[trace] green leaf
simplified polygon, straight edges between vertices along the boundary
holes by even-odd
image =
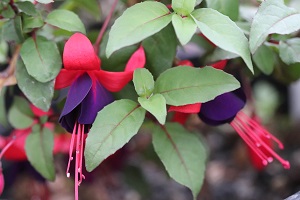
[[[239,0],[225,0],[227,1],[221,0],[206,0],[207,7],[216,10],[225,15],[231,18],[231,20],[236,21],[238,20],[239,14]]]
[[[134,72],[133,76],[133,80],[135,88],[136,91],[139,96],[148,98],[152,93],[154,89],[154,80],[152,74],[146,69],[142,68],[140,69],[136,69]]]
[[[8,52],[9,48],[8,44],[4,41],[1,41],[1,38],[0,40],[0,63],[6,63],[8,59]]]
[[[285,62],[287,64],[299,63],[300,61],[300,56],[299,58],[300,52],[300,38],[294,38],[284,41],[280,41],[279,46],[279,53],[281,60]]]
[[[34,4],[28,1],[23,1],[25,2],[16,2],[15,4],[20,10],[28,15],[34,16],[37,15],[37,12],[35,8]]]
[[[14,128],[19,129],[24,129],[30,127],[33,123],[34,119],[33,118],[33,114],[30,109],[29,103],[23,98],[19,97],[15,97],[14,100],[13,104],[9,110],[8,114],[8,118],[9,122]]]
[[[172,17],[172,23],[174,27],[176,34],[181,44],[184,45],[188,43],[189,42],[196,31],[197,27],[196,23],[193,20],[190,16],[184,18],[176,14],[175,13]]]
[[[185,16],[189,15],[194,9],[196,2],[196,0],[172,0],[172,8],[176,13],[180,15]]]
[[[117,50],[130,45],[137,43],[150,36],[158,32],[170,23],[172,15],[169,10],[164,4],[157,2],[150,2],[146,2],[138,3],[124,11],[124,12],[115,22],[111,29],[109,34],[109,38],[106,50],[107,57]]]
[[[214,62],[222,60],[228,60],[233,59],[239,57],[238,55],[224,50],[220,48],[215,48],[215,49],[211,55],[209,56],[209,60],[210,62]]]
[[[242,31],[234,22],[230,20],[230,18],[222,14],[215,10],[208,8],[196,9],[192,14],[191,14],[199,28],[202,33],[211,41],[216,45],[225,50],[236,54],[242,57],[251,72],[253,72],[253,68],[248,45],[248,41],[246,37]]]
[[[7,8],[1,12],[1,15],[5,18],[13,18],[15,16],[15,12],[14,11],[10,5],[7,5]]]
[[[159,157],[164,165],[169,175],[176,181],[181,184],[186,186],[192,190],[193,195],[195,199],[200,191],[205,175],[206,151],[204,147],[197,136],[188,132],[181,125],[177,123],[169,123],[156,129],[153,133],[153,145],[156,152]]]
[[[42,130],[40,126],[40,129],[35,128],[31,134],[27,137],[25,145],[25,149],[27,157],[32,166],[45,178],[52,181],[55,179],[55,169],[53,157],[54,136],[52,132],[48,128],[44,127]]]
[[[23,17],[23,31],[26,33],[31,32],[33,29],[42,27],[44,24],[44,22],[41,16],[39,15],[33,16],[29,16],[24,14]]]
[[[59,10],[55,10],[48,14],[48,15],[45,21],[49,24],[60,28],[64,30],[70,31],[73,32],[80,32],[85,34],[86,33],[84,25],[78,16],[74,13],[70,11],[66,10],[61,10],[57,9]]]
[[[137,50],[138,46],[136,45],[129,46],[118,50],[113,53],[109,58],[107,58],[105,53],[108,40],[108,31],[107,34],[105,34],[100,45],[100,56],[99,54],[101,61],[101,69],[111,71],[124,71],[126,65],[128,61],[134,52]]]
[[[145,110],[136,103],[130,100],[118,100],[107,106],[99,112],[86,140],[85,153],[85,157],[86,167],[89,172],[96,168],[102,161],[122,147],[137,133],[144,120],[145,114]]]
[[[171,24],[170,24],[162,30],[154,35],[146,39],[142,42],[142,46],[143,46],[145,51],[146,57],[147,58],[146,63],[147,69],[149,69],[153,76],[156,78],[163,72],[168,69],[172,67],[173,60],[176,54],[177,42],[176,35],[173,28]]]
[[[7,114],[5,101],[6,87],[4,87],[0,93],[0,129],[1,127],[1,126],[5,128],[8,128],[8,123]]]
[[[24,39],[22,31],[22,25],[21,18],[22,17],[18,16],[14,19],[11,19],[7,21],[3,24],[2,31],[2,36],[3,40],[8,41],[6,42],[11,42],[22,43]]]
[[[300,29],[300,15],[297,10],[285,6],[282,0],[267,0],[262,2],[256,14],[253,19],[250,32],[250,37],[249,39],[251,52],[254,53],[257,49],[265,40],[269,34],[277,33],[278,34],[288,34],[296,31]]]
[[[54,81],[50,81],[46,83],[43,83],[39,82],[28,74],[24,64],[20,58],[17,63],[16,70],[16,76],[19,88],[30,101],[37,107],[45,111],[48,111],[50,107],[54,92]]]
[[[276,64],[276,59],[275,54],[270,47],[263,45],[259,47],[253,56],[253,60],[257,67],[265,74],[269,75],[273,72],[275,64]]]
[[[142,107],[151,113],[157,119],[160,124],[165,124],[167,114],[166,105],[166,101],[163,95],[159,94],[155,94],[149,98],[140,97],[139,96],[138,101]]]
[[[89,12],[91,14],[98,19],[100,19],[101,10],[100,9],[99,2],[96,0],[88,0],[90,1],[82,0],[75,0],[75,2],[79,8],[83,8]]]
[[[154,93],[158,93],[162,94],[165,98],[167,104],[177,106],[196,103],[200,102],[204,103],[213,99],[217,96],[226,92],[232,91],[240,87],[239,82],[231,75],[224,72],[224,71],[215,69],[211,67],[198,68],[194,68],[186,66],[180,66],[167,70],[161,74],[156,81]]]
[[[35,40],[32,38],[28,38],[23,44],[20,51],[20,54],[23,61],[29,74],[38,81],[43,83],[48,82],[55,79],[61,68],[62,63],[61,62],[61,57],[57,46],[55,42],[47,40],[45,37],[37,36]]]

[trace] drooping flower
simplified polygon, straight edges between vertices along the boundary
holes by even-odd
[[[289,169],[290,167],[289,162],[280,157],[270,146],[270,141],[277,143],[280,149],[283,149],[283,144],[274,136],[270,133],[262,126],[257,122],[246,115],[242,110],[246,102],[246,98],[242,90],[239,89],[232,92],[225,93],[217,97],[213,100],[202,104],[201,110],[198,115],[202,121],[210,125],[216,126],[222,124],[229,123],[236,131],[244,141],[253,151],[260,159],[264,166],[273,161],[274,158],[278,160],[282,164],[284,168]]]
[[[69,155],[69,160],[66,173],[69,178],[70,175],[69,170],[71,161],[73,160],[72,154],[75,145],[76,152],[75,169],[75,199],[78,199],[78,187],[84,177],[82,170],[83,150],[85,139],[85,134],[88,133],[99,111],[114,100],[111,92],[115,92],[120,90],[133,78],[133,71],[137,68],[142,68],[145,64],[145,54],[142,46],[138,48],[136,52],[130,58],[123,72],[109,72],[101,69],[101,61],[95,53],[92,44],[86,36],[80,33],[75,33],[65,44],[63,55],[63,63],[64,67],[57,76],[55,86],[56,89],[60,89],[71,85],[67,97],[64,107],[59,119],[60,124],[69,132],[72,133]]]

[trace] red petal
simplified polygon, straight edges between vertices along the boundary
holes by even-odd
[[[97,78],[100,83],[108,90],[112,92],[116,92],[121,90],[128,82],[132,80],[133,75],[133,71],[138,68],[143,68],[145,64],[146,61],[144,49],[141,45],[132,55],[127,64],[124,72],[110,72],[102,70],[98,71],[93,71],[94,74]],[[89,75],[92,77],[92,74]]]
[[[84,73],[84,71],[72,70],[61,69],[61,70],[57,77],[56,76],[55,85],[55,89],[61,89],[70,86],[76,78],[80,76],[80,75]]]
[[[38,108],[32,104],[30,105],[32,112],[33,110],[34,115],[38,117],[44,116],[46,116],[44,115],[49,116],[53,114],[53,112],[54,111],[50,110],[46,112]]]
[[[70,70],[96,70],[100,69],[100,60],[96,54],[95,55],[94,49],[91,43],[88,38],[84,35],[80,33],[74,33],[76,34],[72,35],[66,43],[64,49],[63,56],[63,60],[64,68]]]
[[[217,69],[223,70],[225,67],[227,63],[227,60],[221,60],[221,61],[214,63],[209,66],[211,66]]]
[[[180,106],[170,106],[169,110],[167,111],[169,112],[176,111],[174,112],[187,113],[199,113],[201,108],[201,103],[194,103],[196,104],[191,104]]]

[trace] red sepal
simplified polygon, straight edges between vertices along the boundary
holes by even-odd
[[[102,70],[90,72],[95,75],[99,82],[108,90],[112,92],[116,92],[121,90],[128,82],[132,80],[134,70],[138,68],[143,68],[145,64],[146,60],[144,50],[142,46],[140,46],[140,48],[133,54],[132,55],[127,64],[125,68],[124,72],[111,72]],[[93,75],[89,73],[89,74],[92,78]]]
[[[74,33],[69,39],[66,43],[64,47],[63,58],[63,64],[65,69],[70,70],[96,70],[100,69],[100,60],[96,54],[95,55],[94,49],[90,41],[86,36],[81,33]]]
[[[193,63],[189,60],[182,60],[178,62],[177,65],[181,66],[182,65],[194,67]]]
[[[172,119],[172,122],[176,122],[181,124],[184,125],[188,118],[188,116],[191,114],[185,113],[175,112]]]
[[[176,111],[174,112],[189,113],[199,113],[201,108],[201,103],[194,103],[196,104],[191,104],[180,106],[170,106],[169,110],[167,111],[169,112]]]
[[[217,69],[223,70],[225,67],[227,63],[227,60],[222,60],[220,61],[219,61],[210,65],[211,66]]]
[[[61,70],[56,78],[55,83],[55,89],[61,89],[70,86],[73,82],[77,78],[82,74],[85,72],[82,70],[71,70],[61,69]]]

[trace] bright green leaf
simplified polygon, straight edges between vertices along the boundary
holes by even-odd
[[[176,52],[177,44],[176,35],[173,28],[170,24],[159,32],[152,36],[146,39],[141,43],[144,48],[147,60],[146,59],[146,63],[147,69],[149,69],[153,76],[156,78],[163,72],[168,69],[171,68]]]
[[[19,129],[24,129],[30,127],[33,123],[34,119],[33,118],[33,114],[30,109],[29,103],[23,98],[19,97],[15,97],[12,105],[8,112],[8,119],[10,123],[14,128]]]
[[[250,37],[249,39],[251,52],[254,53],[257,49],[265,40],[269,34],[277,33],[278,34],[288,34],[296,31],[300,29],[300,15],[297,10],[285,6],[282,0],[267,0],[262,2],[256,14],[253,19],[250,32]]]
[[[189,15],[194,9],[196,2],[196,0],[172,0],[172,8],[176,13],[180,15],[185,16]]]
[[[28,1],[23,1],[25,2],[15,2],[15,4],[20,10],[28,15],[29,15],[33,16],[37,14],[37,12],[35,8],[34,4]]]
[[[135,89],[138,95],[142,97],[149,97],[152,93],[154,89],[154,80],[152,74],[147,69],[141,68],[142,69],[137,69],[134,71],[133,78]]]
[[[150,2],[146,2],[138,3],[124,11],[124,12],[115,22],[111,29],[109,34],[109,38],[106,50],[107,57],[117,50],[130,45],[137,43],[150,36],[158,32],[170,23],[172,15],[169,10],[164,4],[157,2]]]
[[[73,32],[80,32],[85,34],[86,33],[84,25],[78,16],[78,15],[70,11],[66,10],[55,10],[48,14],[48,15],[45,21],[49,24],[60,28],[64,30],[70,31]]]
[[[217,96],[226,92],[232,91],[240,87],[239,82],[231,75],[224,72],[224,71],[215,69],[211,67],[198,68],[194,68],[186,66],[180,66],[167,70],[161,74],[156,81],[154,93],[158,93],[162,94],[165,98],[167,104],[177,106],[196,103],[200,102],[204,103],[213,99]]]
[[[207,7],[216,10],[225,15],[231,18],[231,20],[235,21],[238,20],[239,14],[239,0],[225,0],[227,1],[221,0],[206,0]]]
[[[45,178],[52,181],[55,179],[55,169],[53,157],[54,136],[52,132],[48,128],[44,127],[42,130],[40,126],[40,130],[34,130],[33,128],[33,132],[27,137],[25,147],[26,154],[29,161],[34,168]]]
[[[3,41],[0,40],[0,63],[6,63],[8,58],[8,52],[9,48],[7,43]]]
[[[236,54],[242,57],[251,72],[253,72],[253,67],[249,50],[248,41],[246,37],[242,31],[234,22],[230,20],[230,18],[222,14],[215,10],[208,8],[197,9],[197,10],[193,11],[192,15],[200,30],[206,37],[216,45],[221,48],[225,50]]]
[[[142,107],[151,113],[157,119],[160,124],[165,124],[167,114],[166,105],[166,101],[163,95],[159,94],[155,94],[149,98],[140,97],[139,96],[138,101]]]
[[[253,60],[257,67],[265,74],[269,75],[273,72],[275,64],[276,64],[276,59],[275,54],[270,47],[263,45],[259,47],[253,56]]]
[[[294,38],[284,41],[280,41],[279,48],[279,53],[281,60],[285,62],[287,64],[299,63],[300,61],[300,38]]]
[[[17,63],[16,70],[16,77],[18,84],[19,87],[26,97],[37,107],[45,111],[48,111],[50,107],[54,92],[54,81],[50,81],[46,83],[43,83],[39,82],[28,74],[24,64],[20,58]]]
[[[180,124],[176,123],[170,123],[156,129],[153,133],[153,145],[156,152],[160,159],[164,165],[168,173],[173,179],[179,183],[184,185],[191,189],[195,199],[200,191],[205,176],[206,152],[204,147],[197,136],[189,132],[183,128]]]
[[[174,27],[176,34],[181,44],[184,45],[188,43],[189,42],[196,31],[197,27],[196,23],[193,20],[190,16],[182,18],[182,17],[176,14],[175,13],[172,17],[172,23]]]
[[[20,54],[23,61],[29,74],[30,75],[37,80],[44,83],[52,80],[56,77],[60,70],[62,65],[61,58],[59,51],[55,42],[47,40],[47,39],[40,36],[37,36],[35,40],[32,38],[28,38],[23,44],[20,51]]]
[[[97,167],[102,161],[122,147],[137,133],[144,120],[145,114],[145,110],[136,103],[130,100],[119,100],[112,103],[107,106],[99,112],[86,140],[85,153],[85,157],[86,167],[88,171],[91,171]]]

